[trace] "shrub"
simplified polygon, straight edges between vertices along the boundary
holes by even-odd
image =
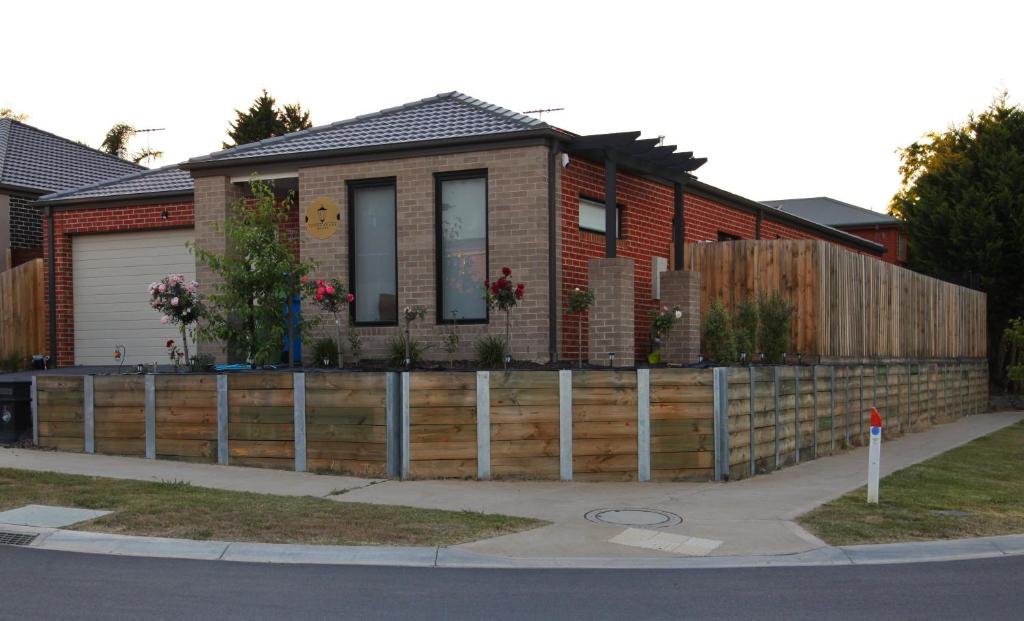
[[[1012,381],[1018,383],[1024,382],[1024,350],[1024,318],[1016,318],[1010,320],[1009,325],[1004,332],[1004,336],[1008,344],[1012,346],[1010,354],[1010,363],[1007,368],[1008,378]]]
[[[19,353],[15,352],[0,359],[0,371],[5,372],[16,372],[27,368],[26,358]]]
[[[494,368],[503,365],[507,350],[507,345],[505,340],[498,336],[489,335],[481,338],[475,343],[475,349],[478,362],[483,366]]]
[[[354,324],[350,319],[348,327],[347,338],[354,365],[358,364],[362,356],[362,339]]]
[[[783,362],[783,354],[789,350],[791,345],[791,328],[794,305],[780,293],[776,291],[769,294],[762,294],[758,299],[758,314],[759,318],[758,341],[768,363],[774,364]]]
[[[405,360],[408,355],[410,367],[418,364],[422,359],[428,347],[410,336],[403,335],[390,338],[387,345],[388,349],[388,361],[391,366],[396,367],[406,367]]]
[[[747,360],[753,360],[757,351],[758,321],[758,305],[754,299],[745,299],[734,307],[732,318],[732,324],[735,336],[737,352],[747,354]]]
[[[736,338],[732,326],[730,316],[721,301],[716,301],[709,308],[704,319],[703,334],[707,355],[710,360],[723,365],[734,364],[737,360]]]
[[[215,358],[212,354],[204,353],[198,353],[193,356],[190,362],[190,368],[193,372],[206,371],[210,371],[214,370]]]
[[[333,339],[323,338],[315,342],[313,348],[313,358],[315,366],[322,368],[332,368],[336,367],[339,356],[338,346]]]

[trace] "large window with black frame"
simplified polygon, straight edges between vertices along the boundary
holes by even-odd
[[[352,290],[355,296],[351,311],[355,325],[395,325],[398,319],[397,276],[396,186],[393,178],[363,181],[350,182],[348,186],[349,211],[349,269]]]
[[[437,322],[482,323],[488,320],[488,308],[483,296],[483,287],[488,268],[487,174],[484,170],[437,174],[435,180],[437,250]]]

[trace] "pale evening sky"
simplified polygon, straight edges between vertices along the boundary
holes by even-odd
[[[299,101],[320,125],[455,89],[516,111],[564,107],[543,120],[580,134],[637,130],[710,159],[697,173],[700,179],[756,200],[826,195],[882,211],[899,183],[897,148],[984,108],[1004,88],[1015,103],[1024,98],[1019,31],[1024,5],[1006,2],[610,2],[337,2],[286,2],[19,2],[2,10],[0,105],[29,115],[29,124],[97,147],[114,122],[167,129],[151,137],[152,146],[166,151],[160,166],[219,149],[229,120],[265,88],[281,103]]]

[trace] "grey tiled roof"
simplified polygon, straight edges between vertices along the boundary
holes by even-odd
[[[274,156],[296,155],[335,150],[508,133],[550,127],[541,120],[505,109],[458,92],[449,92],[393,108],[236,147],[194,158],[188,162],[223,161]]]
[[[135,196],[161,194],[190,194],[193,189],[193,180],[189,172],[183,170],[175,164],[157,169],[147,170],[85,186],[50,194],[40,197],[39,202],[44,203],[93,201],[108,198],[128,198]]]
[[[146,168],[11,119],[0,119],[0,184],[44,192],[61,191],[136,172]]]
[[[827,197],[808,198],[760,201],[764,204],[818,223],[830,226],[847,226],[889,224],[896,224],[901,223],[898,219],[883,213],[867,209]]]

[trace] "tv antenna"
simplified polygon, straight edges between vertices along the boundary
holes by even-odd
[[[147,152],[151,152],[150,135],[154,132],[165,131],[165,128],[145,128],[143,129],[136,129],[134,133],[145,133],[147,140]]]
[[[539,109],[533,110],[524,111],[523,114],[537,114],[538,118],[542,118],[543,114],[550,112],[562,111],[565,109],[560,107],[560,108]]]

